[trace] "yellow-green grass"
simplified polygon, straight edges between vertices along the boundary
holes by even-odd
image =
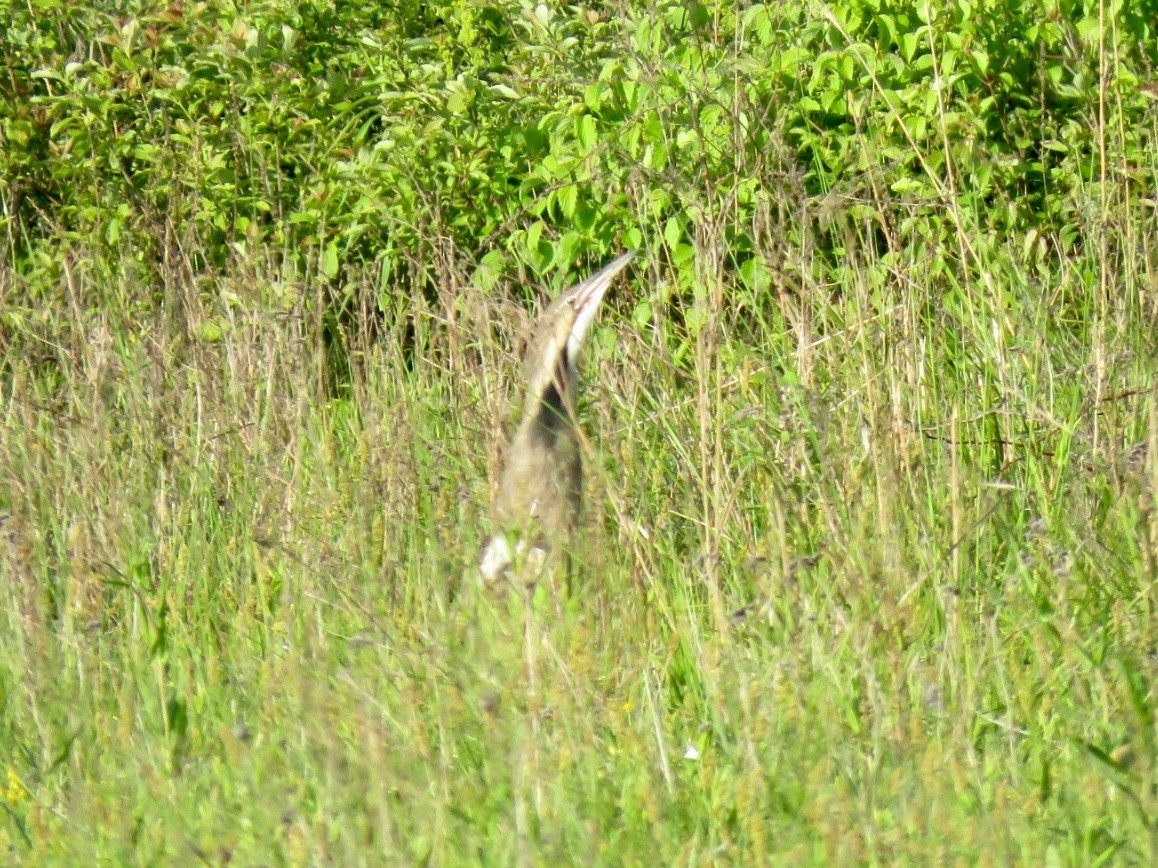
[[[696,293],[667,306],[672,276],[655,226],[629,279],[615,288],[587,351],[581,417],[591,444],[580,575],[572,596],[529,604],[472,581],[503,439],[515,408],[519,307],[473,287],[466,257],[442,256],[436,297],[402,282],[392,311],[323,324],[313,280],[246,259],[195,284],[184,269],[160,270],[154,305],[136,266],[75,242],[63,246],[58,270],[40,272],[46,305],[8,332],[0,408],[0,737],[0,845],[7,861],[35,864],[693,864],[716,863],[1144,864],[1155,858],[1156,486],[1153,225],[1128,213],[1137,232],[1031,272],[999,240],[974,238],[963,270],[937,269],[914,244],[888,262],[850,256],[833,266],[797,250],[760,294],[746,289],[727,265],[727,246],[702,233]],[[0,295],[34,291],[10,272]]]

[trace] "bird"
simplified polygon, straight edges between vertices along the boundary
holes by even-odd
[[[550,570],[549,564],[568,554],[577,528],[582,498],[581,437],[576,416],[579,356],[601,302],[612,281],[632,260],[636,251],[629,251],[611,262],[593,276],[563,292],[537,319],[530,336],[522,365],[527,388],[521,418],[511,439],[492,512],[495,531],[485,546],[479,565],[483,581],[489,584],[515,573],[521,584],[531,589]]]

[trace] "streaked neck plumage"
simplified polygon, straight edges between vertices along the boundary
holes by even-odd
[[[613,279],[635,256],[631,251],[615,260],[594,276],[563,293],[537,320],[523,363],[527,389],[522,417],[511,443],[494,510],[497,531],[488,544],[480,566],[485,581],[500,578],[512,565],[518,567],[521,560],[540,564],[554,551],[569,546],[579,516],[582,485],[581,449],[576,414],[579,355],[600,303]]]

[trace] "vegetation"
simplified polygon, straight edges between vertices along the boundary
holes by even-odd
[[[839,0],[791,4],[438,2],[0,0],[0,479],[0,853],[21,864],[456,864],[897,863],[1153,864],[1158,857],[1158,474],[1155,22],[1148,5],[1047,0]],[[583,566],[574,592],[526,602],[473,581],[502,441],[517,403],[518,335],[535,304],[630,246],[642,254],[609,300],[588,351],[582,419],[591,441]]]

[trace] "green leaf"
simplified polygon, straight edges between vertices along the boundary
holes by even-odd
[[[746,286],[753,291],[760,292],[766,290],[771,284],[771,272],[766,263],[760,257],[754,257],[744,262],[740,268],[740,274]]]
[[[223,333],[222,325],[215,319],[206,319],[201,322],[198,328],[198,335],[201,340],[208,343],[215,343],[221,340]]]
[[[643,329],[650,325],[653,321],[654,317],[654,312],[651,304],[649,300],[645,298],[639,301],[636,305],[633,312],[633,321],[638,328]]]
[[[560,210],[565,217],[572,220],[574,217],[578,200],[579,189],[577,185],[572,184],[561,188],[556,194],[556,200]]]
[[[586,87],[584,91],[584,104],[591,112],[598,112],[602,108],[603,102],[603,87],[597,82],[593,82]]]
[[[577,118],[576,127],[576,138],[584,152],[590,151],[595,145],[597,141],[597,135],[595,119],[591,115],[585,114]]]
[[[472,276],[472,284],[485,291],[494,289],[506,267],[508,257],[500,250],[492,250],[482,257]]]
[[[503,84],[494,84],[489,87],[490,92],[498,96],[508,99],[514,100],[519,98],[519,94],[514,89],[507,85]]]
[[[536,257],[539,245],[545,225],[542,221],[536,221],[527,228],[524,240],[524,244],[527,252]]]
[[[574,232],[565,232],[555,247],[554,266],[565,267],[574,261],[576,253],[582,242],[581,236]]]
[[[329,242],[326,247],[322,259],[321,266],[323,275],[328,279],[332,280],[337,277],[339,269],[339,262],[337,240],[335,239]]]

